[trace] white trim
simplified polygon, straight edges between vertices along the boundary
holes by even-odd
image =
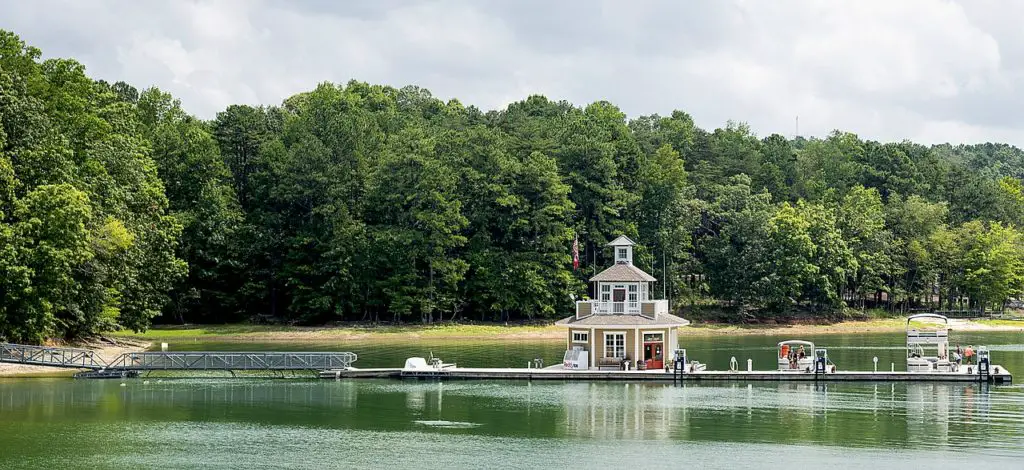
[[[639,328],[635,326],[634,331],[634,353],[632,357],[632,362],[631,367],[636,368],[636,361],[640,360],[640,350],[641,352],[639,337]]]
[[[622,348],[623,355],[627,355],[626,346],[626,342],[627,336],[626,331],[603,331],[603,353],[602,358],[615,357],[617,356],[607,356],[608,350],[608,344],[607,340],[610,335],[621,335],[623,340],[623,350]]]
[[[641,330],[640,333],[641,337],[640,338],[643,343],[643,339],[642,335],[647,334],[661,334],[662,338],[661,342],[664,343],[666,342],[666,337],[665,333],[667,333],[663,330],[659,329],[660,330]]]
[[[570,330],[570,339],[572,343],[582,343],[584,344],[589,343],[590,334],[590,330]],[[576,334],[582,334],[587,335],[585,340],[577,340],[575,337]]]
[[[597,368],[596,359],[596,339],[594,333],[594,329],[589,329],[589,353],[590,357],[589,368]]]
[[[597,368],[596,359],[596,340],[594,332],[594,329],[589,329],[589,353],[590,357],[589,368]]]

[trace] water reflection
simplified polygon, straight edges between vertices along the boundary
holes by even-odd
[[[0,382],[0,416],[11,426],[89,426],[93,423],[186,423],[215,421],[248,424],[395,432],[464,433],[507,437],[755,443],[894,448],[947,448],[1020,455],[1024,445],[1024,388],[966,384],[931,384],[763,383],[681,384],[477,382],[321,381],[214,380],[128,381],[123,388],[117,383],[94,381],[35,381]]]

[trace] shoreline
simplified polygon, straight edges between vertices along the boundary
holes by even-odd
[[[232,325],[193,325],[156,327],[143,333],[121,331],[108,334],[116,344],[98,341],[80,343],[72,346],[95,350],[102,361],[108,362],[124,353],[145,351],[153,345],[161,342],[176,343],[186,342],[257,343],[292,343],[325,344],[347,341],[455,340],[483,342],[501,340],[565,341],[565,329],[552,324],[536,325],[470,324],[420,325],[358,325],[311,327],[236,324]],[[835,334],[849,334],[896,333],[905,331],[905,319],[896,318],[862,321],[850,321],[826,324],[741,325],[719,324],[696,324],[678,329],[680,337],[752,336],[787,336],[793,338]],[[0,363],[0,378],[70,378],[78,370],[44,366]],[[964,320],[950,319],[949,329],[953,332],[1024,332],[1024,321],[1010,320]]]
[[[203,341],[233,343],[258,342],[299,342],[322,343],[343,340],[399,340],[403,339],[430,340],[561,340],[565,338],[565,328],[552,325],[446,324],[445,325],[351,326],[306,327],[261,325],[191,325],[153,328],[143,333],[124,331],[111,333],[115,338],[151,342]],[[864,321],[849,321],[822,325],[810,324],[756,325],[696,324],[678,329],[680,337],[731,336],[808,336],[833,334],[886,333],[903,332],[905,328],[905,319],[884,319]],[[949,330],[956,332],[1024,332],[1024,321],[1004,320],[951,320]]]

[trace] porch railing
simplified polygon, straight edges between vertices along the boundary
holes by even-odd
[[[658,314],[664,313],[668,313],[668,300],[652,300],[632,302],[627,301],[621,302],[590,300],[576,301],[576,316],[578,320],[593,315],[639,315],[654,319]]]

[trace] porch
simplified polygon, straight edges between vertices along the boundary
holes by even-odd
[[[661,300],[629,301],[630,300],[616,301],[584,300],[576,302],[576,318],[581,319],[593,315],[639,315],[653,319],[658,315],[668,313],[668,301],[661,298]]]

